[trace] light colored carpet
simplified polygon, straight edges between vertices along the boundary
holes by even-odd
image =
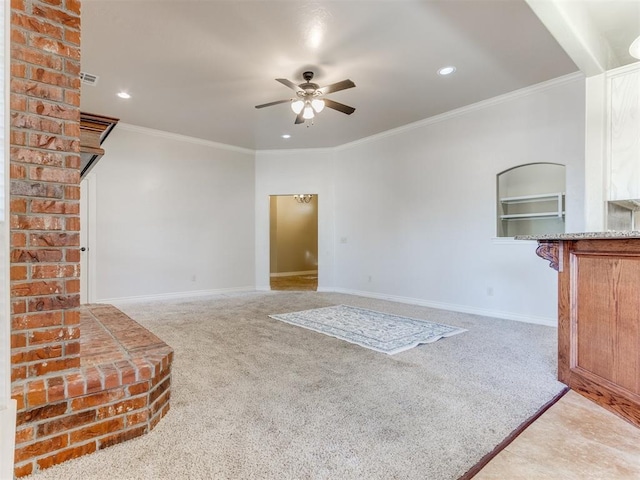
[[[273,315],[269,317],[315,331],[386,354],[395,354],[413,348],[418,345],[429,343],[464,332],[466,330],[437,323],[345,305],[333,306],[294,312]]]
[[[238,479],[403,479],[437,480],[456,479],[563,388],[556,380],[556,330],[552,328],[338,294],[310,292],[257,292],[187,300],[177,300],[122,306],[123,310],[175,348],[171,411],[150,434],[35,474],[33,480]],[[268,318],[271,313],[308,309],[343,304],[443,323],[467,329],[466,333],[389,357],[331,337]]]

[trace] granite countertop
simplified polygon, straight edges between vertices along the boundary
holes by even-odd
[[[632,230],[628,231],[614,231],[592,232],[574,233],[552,234],[530,235],[520,235],[513,237],[517,240],[574,240],[597,239],[621,239],[636,238],[640,239],[640,231],[636,230]]]

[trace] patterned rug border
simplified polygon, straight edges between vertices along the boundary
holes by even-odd
[[[450,337],[467,331],[466,329],[428,320],[414,318],[392,313],[368,309],[348,305],[340,304],[330,306],[285,313],[268,315],[271,318],[292,325],[310,330],[372,350],[390,355],[392,355],[406,351],[422,344],[432,343],[441,339]],[[324,310],[335,309],[340,307],[392,317],[419,323],[444,327],[451,330],[447,332],[424,339],[415,340],[393,349],[388,349],[378,348],[372,345],[357,341],[357,340],[336,334],[317,328],[312,327],[283,317],[289,315],[297,315],[309,312],[316,312]]]

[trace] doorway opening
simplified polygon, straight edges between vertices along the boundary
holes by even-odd
[[[316,291],[318,286],[318,196],[314,194],[300,194],[296,195],[270,195],[270,284],[271,290],[311,290]]]

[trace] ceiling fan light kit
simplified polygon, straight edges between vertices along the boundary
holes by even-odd
[[[307,120],[308,119],[313,119],[315,115],[313,109],[310,105],[306,105],[303,112],[303,118]]]
[[[324,108],[325,104],[324,100],[318,99],[317,98],[311,101],[311,105],[313,109],[316,113],[320,113]]]
[[[302,100],[293,100],[291,104],[291,107],[293,111],[296,115],[300,113],[303,109],[306,103]]]
[[[298,85],[287,79],[280,78],[275,80],[292,89],[296,92],[297,98],[281,100],[255,106],[257,109],[279,104],[290,102],[291,109],[296,115],[295,124],[299,124],[303,123],[307,120],[311,120],[326,107],[333,109],[351,116],[355,108],[329,99],[323,96],[331,93],[355,87],[355,83],[348,79],[322,87],[314,83],[310,83],[314,75],[312,71],[307,71],[303,73],[304,82]]]

